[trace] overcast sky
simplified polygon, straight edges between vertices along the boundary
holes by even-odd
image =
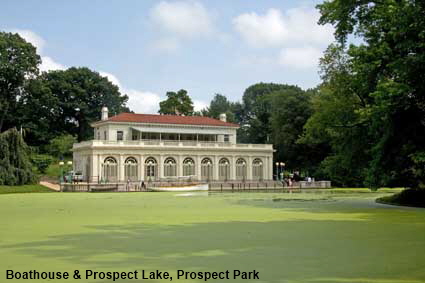
[[[245,89],[254,83],[265,82],[296,84],[303,88],[315,87],[319,82],[317,62],[326,46],[333,40],[333,27],[316,25],[319,15],[314,6],[321,1],[278,0],[210,0],[167,1],[145,0],[74,1],[2,0],[0,12],[0,30],[17,32],[36,46],[43,61],[41,70],[63,69],[73,66],[86,66],[99,72],[119,86],[121,91],[129,96],[129,106],[133,111],[141,113],[156,113],[160,101],[168,90],[186,89],[194,101],[197,110],[207,105],[215,93],[225,94],[232,101],[240,100]]]

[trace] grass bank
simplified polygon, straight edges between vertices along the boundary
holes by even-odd
[[[53,191],[43,186],[36,184],[32,185],[14,186],[0,186],[0,194],[6,194],[25,193],[40,193],[53,192]]]
[[[394,205],[405,206],[420,207],[424,207],[425,209],[425,189],[407,189],[393,195],[388,196],[384,196],[375,200],[379,203],[389,204]]]

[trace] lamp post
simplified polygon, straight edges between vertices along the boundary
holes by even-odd
[[[225,168],[225,180],[223,181],[227,182],[227,178],[228,178],[227,174],[228,168],[229,163],[226,161],[224,162]]]
[[[283,179],[284,171],[285,163],[281,162],[280,161],[281,171],[281,176],[280,180],[282,181]]]
[[[260,172],[260,181],[264,180],[263,179],[263,165],[262,161],[259,162]]]
[[[211,163],[209,160],[207,163],[207,180],[208,184],[210,180],[210,169]]]
[[[152,172],[153,174],[152,165],[153,164],[152,160],[149,160],[148,165],[147,176],[148,174],[148,182],[151,182],[152,180]]]
[[[243,177],[243,183],[245,183],[245,181],[246,175],[245,177],[246,173],[246,163],[244,160],[242,163],[242,167],[243,173],[242,171],[243,175],[242,173]]]
[[[59,162],[60,172],[61,172],[60,175],[59,183],[63,182],[63,170],[64,162],[62,161]]]
[[[70,169],[68,168],[72,169],[72,166],[73,162],[71,161],[67,161],[66,165],[67,163],[66,171],[70,171],[68,170]],[[75,176],[71,175],[73,176],[70,176],[70,180],[69,180],[72,184],[72,178]],[[69,168],[67,167],[69,166]]]
[[[279,162],[277,162],[275,163],[276,167],[276,180],[279,180]]]

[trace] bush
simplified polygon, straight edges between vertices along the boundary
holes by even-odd
[[[377,202],[381,203],[397,205],[408,206],[421,207],[425,207],[425,189],[407,189],[405,190],[404,190],[399,193],[389,196],[382,197],[377,199]]]
[[[77,138],[69,134],[65,134],[52,139],[50,142],[47,149],[50,154],[54,156],[59,158],[71,155],[71,151],[73,144],[77,142]]]
[[[29,157],[29,149],[19,132],[15,129],[10,129],[0,134],[0,185],[21,185],[33,183],[37,181],[37,177],[32,170],[32,166]]]
[[[31,160],[34,166],[36,166],[38,171],[43,174],[45,174],[47,169],[51,163],[52,163],[53,159],[51,156],[47,155],[38,154],[36,155],[31,156]]]

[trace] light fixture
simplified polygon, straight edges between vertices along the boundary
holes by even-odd
[[[68,165],[72,165],[74,163],[72,161],[68,161],[67,164]]]
[[[62,162],[61,160],[59,163],[60,166],[63,166],[64,164],[63,160]]]

